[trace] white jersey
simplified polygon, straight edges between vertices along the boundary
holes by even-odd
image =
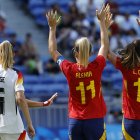
[[[23,82],[23,78],[21,72],[14,69],[10,69],[4,70],[0,64],[0,133],[7,133],[11,134],[15,133],[19,133],[23,132],[24,128],[22,120],[20,115],[19,110],[16,104],[16,100],[15,95],[17,91],[24,91]]]

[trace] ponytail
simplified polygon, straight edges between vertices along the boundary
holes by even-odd
[[[80,65],[84,66],[85,67],[89,66],[88,65],[88,62],[91,51],[92,46],[91,45],[89,41],[86,37],[81,37],[83,38],[78,39],[75,44],[75,51],[79,53],[79,61]]]

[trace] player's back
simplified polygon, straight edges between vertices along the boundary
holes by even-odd
[[[122,72],[123,76],[123,109],[124,117],[130,119],[140,119],[140,110],[139,112],[140,108],[140,67],[138,67],[134,69],[129,69],[125,68],[121,65],[120,60],[117,60],[117,63],[116,67]]]
[[[68,83],[70,92],[69,93],[69,117],[73,118],[82,119],[101,118],[105,116],[106,110],[105,104],[102,96],[101,85],[101,76],[103,69],[105,65],[105,60],[102,56],[98,56],[93,62],[89,63],[87,68],[82,68],[82,65],[80,68],[79,65],[76,63],[72,63],[66,60],[63,61],[61,65],[61,68],[67,78]]]
[[[16,104],[16,100],[15,96],[16,92],[15,92],[17,80],[19,79],[17,71],[8,68],[7,70],[4,70],[0,64],[0,133],[13,133],[22,132],[23,128],[23,126],[19,113],[19,111]]]

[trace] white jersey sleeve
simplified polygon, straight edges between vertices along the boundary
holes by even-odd
[[[15,88],[15,92],[20,91],[24,91],[23,82],[23,77],[21,72],[16,70],[17,76],[16,77]]]

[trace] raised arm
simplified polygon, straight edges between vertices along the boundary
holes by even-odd
[[[117,57],[115,53],[110,50],[109,51],[108,56],[107,56],[109,60],[110,60],[113,65],[116,65],[116,61]],[[140,26],[140,9],[139,11],[139,18],[136,19],[139,26]],[[109,28],[110,27],[109,22],[108,20],[106,23],[106,27]]]
[[[106,19],[107,15],[112,16],[110,13],[110,6],[107,4],[106,8],[104,5],[100,11],[97,10],[96,13],[98,19],[100,24],[100,29],[101,43],[101,47],[98,53],[98,55],[101,55],[105,57],[106,59],[107,57],[107,56],[109,49],[109,43],[108,34],[108,30],[105,25],[105,17]]]
[[[58,94],[56,92],[55,94],[51,96],[51,98],[44,102],[40,102],[34,101],[27,99],[26,100],[26,101],[28,105],[28,107],[32,108],[39,107],[43,107],[48,106],[52,104],[54,99],[56,98]]]
[[[117,56],[114,52],[109,49],[109,52],[107,57],[115,67],[116,64]]]
[[[116,61],[117,57],[115,53],[112,51],[111,51],[110,47],[108,53],[107,57],[111,62],[113,65],[116,65]],[[105,25],[108,30],[109,28],[112,24],[113,22],[112,18],[112,14],[110,13],[108,14],[107,15],[105,21]]]
[[[57,16],[57,12],[55,11],[56,12],[50,11],[46,14],[46,15],[48,22],[49,28],[49,32],[48,47],[49,51],[54,61],[56,62],[58,57],[62,55],[57,51],[57,47],[56,34],[56,28],[58,23],[59,23],[61,19],[62,18]]]

